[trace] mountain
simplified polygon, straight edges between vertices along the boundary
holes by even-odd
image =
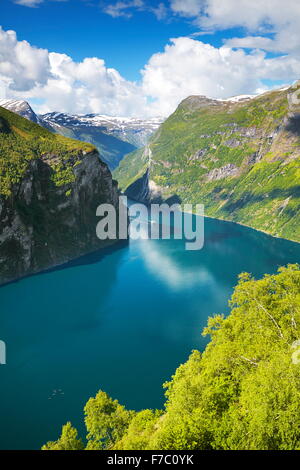
[[[215,100],[201,96],[191,96],[181,102],[176,111],[165,121],[151,138],[147,146],[126,156],[112,175],[118,180],[121,189],[134,199],[147,201],[172,198],[183,203],[204,203],[206,216],[238,222],[274,235],[300,241],[299,209],[300,185],[300,80],[291,87],[268,92],[258,96],[227,100]]]
[[[4,99],[0,100],[0,106],[5,108],[35,123],[39,123],[40,124],[41,122],[39,118],[36,114],[31,107],[28,102],[21,100],[7,100]]]
[[[95,114],[79,115],[72,115],[65,113],[54,112],[41,115],[37,115],[30,106],[28,102],[20,100],[0,100],[0,106],[1,106],[30,120],[41,125],[50,131],[61,135],[93,144],[98,150],[101,155],[102,160],[108,165],[111,170],[115,169],[125,155],[145,145],[152,134],[156,131],[163,120],[162,118],[154,118],[146,120],[134,118],[116,117]]]
[[[124,156],[132,151],[145,145],[153,132],[157,130],[162,121],[161,117],[145,120],[132,118],[118,117],[113,117],[102,115],[93,114],[81,115],[72,115],[64,113],[49,113],[39,116],[44,126],[50,130],[66,136],[89,142],[95,145],[98,149],[104,161],[109,165],[110,169],[116,168]]]
[[[90,144],[77,141],[52,133],[40,126],[0,106],[0,284],[68,261],[82,255],[96,250],[107,244],[96,237],[96,226],[99,220],[96,216],[96,209],[102,202],[111,203],[118,209],[118,192],[117,183],[113,181],[107,165],[100,160],[97,150]]]
[[[73,129],[75,132],[78,127],[87,129],[92,128],[97,128],[98,130],[102,130],[136,147],[141,147],[145,145],[149,137],[159,126],[163,120],[162,118],[154,118],[146,120],[136,118],[116,117],[95,114],[79,115],[72,115],[64,113],[49,113],[40,116],[41,119],[50,125]]]

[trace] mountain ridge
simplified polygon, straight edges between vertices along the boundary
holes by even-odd
[[[103,161],[108,164],[111,170],[117,167],[122,158],[128,153],[145,145],[148,139],[159,126],[164,119],[160,117],[147,119],[133,118],[129,118],[117,116],[116,117],[98,114],[72,114],[61,112],[52,112],[44,114],[36,114],[27,101],[10,99],[12,100],[0,100],[0,105],[7,109],[20,115],[44,127],[50,131],[61,135],[93,144],[98,150],[101,155]]]
[[[204,203],[206,216],[235,222],[255,228],[279,237],[300,241],[299,215],[300,171],[300,81],[285,89],[273,90],[243,101],[217,100],[201,96],[191,96],[181,102],[174,113],[165,121],[150,139],[148,146],[125,157],[113,174],[118,181],[121,189],[130,197],[133,183],[136,199],[148,202],[155,200],[166,200],[175,196],[183,203]],[[151,161],[149,165],[149,151],[151,151]],[[138,189],[140,183],[140,196]]]
[[[4,99],[0,99],[0,106],[21,116],[33,122],[40,124],[41,121],[37,114],[34,112],[32,108],[28,102],[24,100]]]

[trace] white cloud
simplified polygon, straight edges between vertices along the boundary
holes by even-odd
[[[224,98],[236,95],[257,93],[267,88],[262,80],[274,80],[290,82],[299,78],[300,74],[300,59],[293,56],[283,56],[272,58],[267,58],[266,53],[260,50],[256,50],[249,54],[240,49],[234,50],[226,45],[218,48],[194,39],[184,37],[173,39],[171,45],[167,45],[163,53],[158,53],[153,55],[143,70],[143,89],[145,94],[153,97],[157,100],[151,105],[154,113],[168,114],[183,99],[190,95],[199,94],[215,98]]]
[[[228,0],[224,1],[216,0],[170,0],[170,6],[172,11],[183,16],[193,18],[195,24],[205,29],[216,29],[223,30],[236,27],[242,27],[255,34],[246,37],[230,39],[227,44],[233,47],[261,48],[268,51],[289,52],[300,54],[300,38],[299,34],[300,22],[300,2],[297,0],[265,0]],[[274,38],[263,38],[262,36],[268,33],[273,33]]]
[[[117,70],[110,68],[106,68],[104,60],[96,58],[86,58],[81,63],[76,63],[68,56],[54,53],[50,53],[49,56],[53,78],[48,79],[47,85],[38,90],[38,94],[46,98],[47,103],[51,103],[52,109],[61,109],[63,102],[64,110],[71,112],[83,113],[96,112],[100,113],[129,115],[138,113],[138,110],[145,107],[146,100],[143,96],[139,87],[134,83],[127,81],[121,76]]]
[[[17,41],[16,33],[13,31],[3,31],[0,26],[0,76],[8,82],[10,90],[19,91],[26,91],[32,89],[36,83],[45,84],[46,80],[46,76],[50,73],[50,66],[48,52],[45,50],[36,48],[32,46],[26,41]]]
[[[204,0],[171,0],[170,4],[173,12],[182,16],[189,17],[194,17],[200,14],[204,4]]]
[[[226,40],[225,44],[230,47],[239,48],[261,49],[271,51],[275,51],[276,49],[274,45],[274,41],[271,39],[267,37],[257,36],[245,36],[247,37],[239,38],[232,38],[228,40]]]
[[[44,0],[12,0],[15,4],[19,5],[33,8],[37,7],[46,1]],[[50,0],[48,1],[61,2],[66,2],[69,0]]]
[[[26,99],[34,103],[43,103],[36,108],[39,112],[62,111],[73,113],[98,113],[114,115],[141,116],[168,115],[174,110],[181,100],[190,95],[200,94],[217,98],[224,98],[235,95],[252,93],[266,89],[263,79],[277,80],[290,82],[300,77],[300,58],[292,54],[267,59],[265,51],[257,49],[249,53],[242,49],[235,50],[227,45],[218,48],[195,39],[184,37],[174,39],[165,47],[164,52],[153,54],[141,72],[141,79],[139,83],[126,80],[116,69],[106,67],[105,62],[99,58],[86,58],[80,62],[76,62],[65,54],[57,53],[34,47],[25,41],[18,41],[14,31],[5,31],[0,28],[0,98]],[[264,37],[256,37],[257,41],[266,42]],[[245,37],[243,47],[245,47],[249,38]]]
[[[43,3],[44,0],[16,0],[13,2],[19,5],[30,7],[35,7],[42,3]]]
[[[40,106],[40,111],[61,110],[68,112],[86,113],[97,112],[115,115],[119,114],[130,115],[138,114],[140,110],[146,108],[146,98],[143,94],[141,88],[133,82],[125,80],[117,70],[106,67],[103,59],[93,58],[86,58],[81,62],[75,62],[65,54],[51,53],[44,49],[35,48],[25,41],[18,41],[14,31],[3,31],[0,27],[0,90],[2,94],[1,98],[14,98],[44,101],[44,105]]]
[[[295,20],[295,17],[299,19],[300,11],[300,3],[296,0],[285,0],[283,9],[282,0],[228,0],[224,1],[216,0],[170,0],[170,7],[173,12],[181,14],[183,16],[197,16],[199,23],[210,27],[214,26],[223,29],[233,27],[238,25],[246,27],[251,30],[256,30],[260,27],[265,27],[268,25],[284,25]]]
[[[158,20],[161,20],[167,17],[167,13],[168,11],[164,3],[159,3],[157,7],[153,6],[154,7],[149,7],[148,10],[154,14]]]
[[[115,18],[120,17],[130,18],[135,11],[146,11],[152,13],[156,16],[158,20],[164,19],[167,15],[167,9],[164,3],[162,2],[155,6],[155,5],[147,0],[129,0],[125,1],[118,1],[115,3],[109,4],[102,8],[103,12]]]
[[[115,18],[118,17],[131,17],[132,15],[131,9],[140,9],[144,7],[144,1],[142,0],[130,0],[125,2],[123,1],[119,1],[114,4],[110,4],[105,6],[103,9],[104,12],[111,16]]]

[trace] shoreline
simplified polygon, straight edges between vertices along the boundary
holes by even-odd
[[[203,216],[203,218],[208,218],[214,220],[222,221],[227,223],[231,223],[245,227],[265,234],[273,238],[289,241],[295,243],[300,244],[300,241],[287,238],[275,235],[265,230],[256,228],[251,226],[244,223],[226,219],[205,215],[205,212]],[[126,196],[129,200],[144,204],[148,207],[149,207],[150,204],[146,204],[145,203],[132,198],[128,198],[125,193],[122,193],[122,195]],[[193,212],[189,212],[181,211],[183,212],[192,214],[197,216],[198,215]]]
[[[300,244],[300,241],[295,240],[279,236],[273,234],[262,229],[255,228],[249,225],[243,223],[230,220],[224,219],[219,218],[206,215],[203,216],[206,218],[208,218],[213,220],[217,220],[229,223],[234,223],[234,224],[242,226],[265,234],[273,238],[289,241],[295,243]]]

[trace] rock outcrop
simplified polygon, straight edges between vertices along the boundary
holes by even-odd
[[[118,194],[117,183],[113,181],[108,166],[100,161],[97,151],[83,155],[79,153],[73,160],[75,181],[67,184],[57,187],[52,179],[53,171],[48,159],[42,158],[31,160],[21,181],[13,186],[11,196],[7,197],[0,196],[0,283],[7,282],[66,262],[79,256],[99,249],[110,242],[100,241],[96,235],[96,225],[99,220],[96,216],[96,207],[102,203],[111,203],[118,209]]]
[[[229,177],[235,176],[238,172],[239,169],[233,164],[228,164],[220,168],[216,168],[210,171],[207,175],[207,180],[209,181],[218,180]]]
[[[112,204],[118,213],[119,201],[118,183],[113,180],[108,166],[102,162],[96,149],[90,145],[51,134],[40,126],[0,107],[0,284],[62,264],[77,257],[99,249],[118,240],[98,240],[96,233],[96,226],[100,219],[96,215],[96,208],[103,203]]]
[[[149,177],[149,169],[147,169],[145,173],[133,183],[128,187],[125,193],[128,198],[147,204],[150,202],[150,198]]]

